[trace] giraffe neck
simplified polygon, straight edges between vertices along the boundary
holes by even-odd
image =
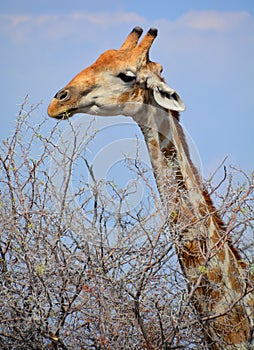
[[[249,287],[246,283],[244,270],[239,262],[240,256],[227,237],[224,224],[217,214],[210,198],[204,187],[196,169],[191,161],[188,148],[182,128],[175,115],[146,104],[141,113],[134,118],[142,130],[147,146],[159,192],[163,205],[168,211],[168,221],[170,226],[176,224],[182,223],[182,234],[178,232],[179,241],[176,248],[181,266],[190,290],[195,289],[193,304],[201,316],[208,319],[207,327],[205,332],[210,349],[234,349],[234,344],[238,344],[240,349],[247,349],[247,342],[250,337],[253,324],[253,312],[254,306],[253,293],[245,294]],[[234,304],[237,299],[242,301],[236,305]],[[214,340],[223,345],[215,345]],[[206,272],[201,276],[201,270]],[[209,323],[209,316],[213,317]],[[231,310],[227,314],[226,310]]]
[[[166,194],[170,189],[174,192],[176,197],[180,194],[179,190],[184,189],[189,191],[189,204],[195,208],[201,204],[205,205],[205,201],[202,182],[196,168],[193,164],[190,157],[189,151],[182,128],[178,121],[178,115],[173,115],[164,110],[150,104],[145,106],[141,113],[134,117],[141,129],[145,139],[149,153],[160,196],[165,205],[166,198]],[[173,191],[173,188],[179,191]]]

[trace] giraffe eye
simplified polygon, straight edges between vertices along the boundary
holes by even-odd
[[[128,82],[130,82],[135,81],[136,77],[134,73],[130,72],[126,72],[128,73],[119,73],[118,76],[121,80],[127,83]]]

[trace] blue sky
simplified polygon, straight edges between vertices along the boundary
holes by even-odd
[[[204,171],[206,177],[215,169],[225,156],[228,156],[228,164],[236,165],[249,172],[253,170],[254,150],[254,24],[254,0],[213,0],[143,1],[96,0],[92,1],[76,0],[69,1],[27,0],[2,0],[0,4],[1,78],[1,91],[0,140],[10,134],[21,103],[28,93],[30,103],[43,102],[36,114],[36,121],[45,116],[48,105],[53,95],[81,70],[92,63],[105,49],[118,48],[132,28],[136,25],[140,25],[146,30],[153,26],[159,28],[159,34],[151,50],[151,59],[161,63],[164,68],[163,74],[168,84],[177,90],[184,100],[187,110],[182,115],[182,122],[196,144],[202,160]],[[51,120],[49,126],[55,123]]]

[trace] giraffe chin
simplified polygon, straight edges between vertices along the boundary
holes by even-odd
[[[102,116],[109,116],[109,117],[122,115],[127,116],[129,116],[134,117],[132,116],[139,112],[142,107],[142,104],[138,102],[125,102],[125,103],[103,104],[93,104],[84,106],[80,106],[75,112],[70,115],[72,115],[75,113],[82,113],[91,115]]]

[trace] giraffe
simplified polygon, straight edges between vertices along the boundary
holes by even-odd
[[[62,89],[53,98],[48,108],[48,116],[58,119],[67,119],[77,113],[105,116],[115,116],[120,115],[131,116],[141,129],[146,143],[158,189],[162,202],[169,209],[168,224],[173,225],[178,222],[184,223],[184,230],[179,234],[177,248],[178,258],[190,292],[193,297],[193,304],[202,322],[203,332],[209,349],[249,349],[254,344],[253,335],[254,302],[253,289],[247,279],[247,269],[238,252],[229,239],[227,228],[218,214],[207,191],[204,187],[197,171],[190,158],[188,147],[182,127],[179,122],[179,112],[186,110],[184,104],[178,93],[166,83],[161,75],[162,67],[159,63],[153,62],[149,59],[149,50],[157,34],[157,29],[151,28],[140,41],[143,29],[139,27],[135,27],[118,50],[107,50],[91,65],[79,73]],[[172,201],[168,206],[169,193]]]

